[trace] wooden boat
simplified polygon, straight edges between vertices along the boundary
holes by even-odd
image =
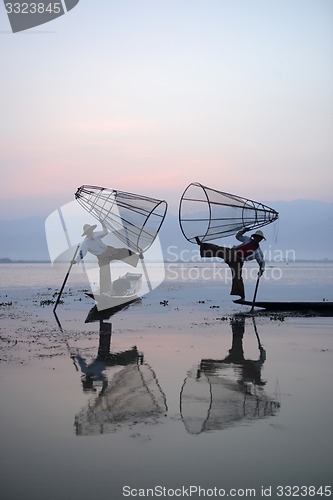
[[[103,308],[103,307],[98,308],[98,302],[95,297],[91,294],[85,294],[94,299],[96,303],[90,310],[84,323],[89,323],[99,321],[106,321],[112,317],[115,314],[128,307],[135,302],[141,300],[140,298],[136,297],[132,299],[127,302],[123,302],[109,306],[108,304],[104,304],[108,307]]]
[[[95,300],[98,310],[113,309],[115,313],[127,306],[139,298],[138,293],[141,287],[141,281],[142,275],[134,273],[127,273],[112,283],[112,292],[109,294],[102,294],[85,292],[85,295]]]
[[[303,302],[299,301],[272,302],[264,301],[255,302],[254,307],[265,309],[268,311],[273,311],[277,312],[280,311],[307,312],[320,313],[329,315],[333,314],[333,302],[327,301],[322,301],[318,302],[312,301],[307,301]],[[252,306],[252,301],[238,299],[233,301],[234,303],[253,307]]]

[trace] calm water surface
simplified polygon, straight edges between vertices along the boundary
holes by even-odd
[[[267,293],[273,296],[281,290],[285,294],[287,289],[288,296],[293,296],[297,293],[303,296],[307,296],[307,300],[321,300],[325,298],[332,301],[333,263],[318,262],[288,263],[267,264],[266,271],[261,279],[260,290],[268,301]],[[60,288],[68,270],[68,265],[32,264],[0,264],[0,291],[20,287],[37,287],[50,286]],[[197,264],[183,263],[172,263],[166,264],[165,269],[166,282],[188,287],[189,282],[192,288],[198,287],[203,288],[216,287],[230,289],[230,274],[226,265],[210,262]],[[72,267],[67,285],[81,285],[89,288],[89,282],[84,271],[81,267]],[[247,262],[243,271],[244,279],[249,291],[255,285],[257,274],[257,266]],[[154,267],[159,274],[163,264],[149,264],[153,276]],[[119,267],[119,274],[125,273],[129,269]]]
[[[49,265],[1,265],[0,273],[1,360],[0,364],[1,422],[1,497],[5,499],[57,499],[126,498],[127,493],[142,488],[141,495],[169,498],[192,485],[191,498],[213,497],[214,488],[231,496],[238,489],[238,498],[255,493],[257,498],[263,498],[262,488],[271,488],[271,498],[279,498],[277,486],[315,486],[332,486],[332,398],[333,353],[332,318],[239,316],[240,309],[229,298],[229,284],[223,285],[213,266],[202,275],[202,267],[184,265],[167,269],[167,281],[140,302],[104,321],[86,322],[92,303],[82,292],[88,285],[83,275],[71,274],[56,322],[51,307],[42,307],[39,303],[61,285],[66,269],[50,271]],[[332,300],[332,264],[298,264],[283,267],[283,279],[264,279],[260,285],[261,298],[273,300]],[[249,276],[245,283],[250,297],[253,290],[253,279]],[[324,498],[309,491],[308,498]]]

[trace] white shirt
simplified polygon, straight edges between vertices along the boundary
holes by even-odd
[[[244,260],[251,260],[256,259],[257,262],[261,270],[264,271],[265,267],[264,255],[259,245],[258,248],[249,256]],[[242,230],[236,234],[236,238],[244,244],[248,243],[252,241],[252,238],[244,235]],[[238,248],[243,245],[239,245],[234,247],[234,248]]]
[[[88,238],[88,236],[84,239],[80,247],[79,255],[76,259],[77,262],[84,258],[88,251],[89,252],[96,256],[103,254],[107,250],[107,245],[101,239],[108,234],[108,231],[105,229],[101,231],[93,231],[93,238]]]

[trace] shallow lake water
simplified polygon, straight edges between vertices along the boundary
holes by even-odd
[[[45,283],[45,268],[38,272],[33,266],[20,274],[34,272],[34,287],[1,287],[1,302],[13,304],[1,306],[1,361],[0,365],[1,425],[1,497],[7,500],[26,498],[41,499],[72,499],[144,497],[202,497],[243,496],[279,498],[290,495],[287,486],[294,487],[293,496],[322,498],[328,495],[332,482],[332,430],[333,320],[329,317],[268,316],[239,314],[244,311],[230,300],[227,287],[223,288],[218,280],[205,283],[197,279],[167,279],[160,287],[137,303],[106,320],[86,323],[87,314],[94,303],[82,293],[83,283],[70,282],[55,319],[51,307],[42,307],[41,302],[54,291],[56,280]],[[313,274],[298,268],[285,272],[284,283],[263,282],[262,294],[266,291],[275,299],[283,292],[285,301],[301,290]],[[312,294],[329,298],[330,266],[312,281]]]

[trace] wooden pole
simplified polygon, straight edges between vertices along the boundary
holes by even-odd
[[[256,298],[259,284],[260,279],[261,275],[259,270],[258,274],[255,290],[252,302],[252,306],[250,312],[252,313],[254,309],[255,303]]]
[[[73,264],[73,260],[75,260],[75,258],[79,249],[80,245],[78,245],[73,256],[72,260],[70,261],[70,265],[69,267],[66,275],[61,288],[58,295],[56,302],[53,309],[53,311],[54,313],[56,309],[60,300],[63,290],[65,286],[71,270]]]
[[[258,333],[255,321],[255,317],[254,316],[252,317],[254,329],[258,344],[258,348],[261,349],[262,347],[261,341]]]

